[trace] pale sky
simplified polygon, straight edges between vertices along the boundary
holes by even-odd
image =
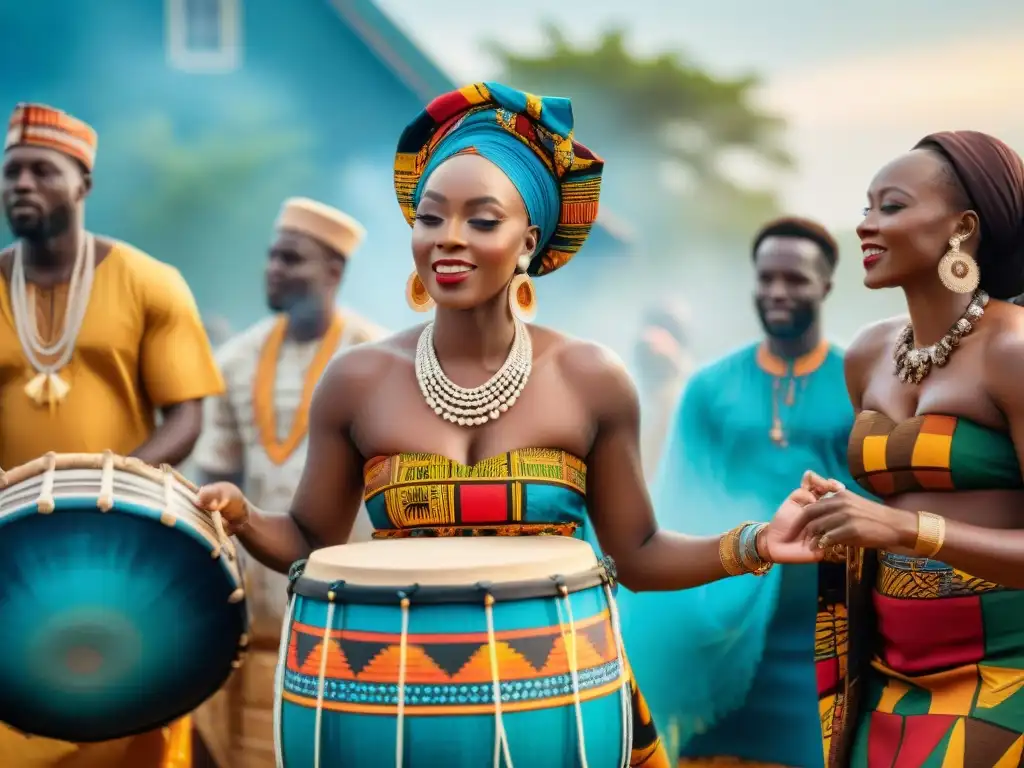
[[[755,71],[765,78],[761,102],[789,118],[788,144],[799,162],[798,172],[780,184],[791,212],[818,218],[831,227],[849,227],[858,220],[866,187],[877,168],[930,132],[958,127],[989,131],[1024,151],[1024,10],[1020,0],[977,0],[969,7],[951,0],[860,0],[855,4],[823,3],[818,0],[788,0],[770,5],[752,0],[674,0],[564,0],[556,4],[534,0],[517,0],[513,3],[482,3],[478,0],[377,0],[379,5],[456,81],[469,82],[494,76],[494,64],[486,49],[486,41],[497,38],[506,46],[526,50],[536,46],[542,22],[553,20],[571,40],[590,41],[607,27],[622,26],[630,30],[632,44],[639,54],[676,50],[719,73],[734,74]]]

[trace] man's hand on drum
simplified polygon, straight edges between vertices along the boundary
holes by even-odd
[[[838,481],[824,478],[808,470],[803,476],[800,487],[792,492],[779,507],[774,518],[764,530],[758,543],[758,550],[767,560],[777,563],[812,563],[827,559],[839,559],[838,551],[827,550],[819,546],[818,540],[807,535],[805,510],[834,494],[846,493],[843,484]]]
[[[249,517],[249,504],[241,490],[234,484],[227,482],[218,482],[203,486],[199,491],[198,496],[199,506],[208,512],[219,512],[222,517],[227,535],[236,535],[245,528]]]

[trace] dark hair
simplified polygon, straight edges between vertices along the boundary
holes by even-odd
[[[770,237],[791,237],[800,238],[812,241],[820,247],[831,272],[835,269],[838,259],[838,246],[835,240],[825,227],[809,219],[797,217],[782,217],[769,222],[762,227],[755,236],[752,247],[752,257],[756,259],[758,249],[764,240]]]

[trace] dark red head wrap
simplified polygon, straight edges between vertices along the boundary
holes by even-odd
[[[1024,163],[1016,152],[1003,142],[989,135],[974,131],[952,131],[931,134],[920,141],[915,148],[927,148],[939,152],[951,165],[969,197],[972,207],[979,216],[982,242],[976,255],[981,273],[981,287],[994,298],[1007,299],[1024,292]]]

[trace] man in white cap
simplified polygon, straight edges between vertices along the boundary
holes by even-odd
[[[384,332],[351,311],[338,309],[336,301],[346,265],[365,237],[365,230],[355,219],[329,206],[302,197],[286,200],[278,220],[266,270],[267,302],[274,314],[224,343],[217,355],[227,389],[223,396],[206,400],[203,430],[192,458],[205,483],[228,479],[244,488],[248,497],[262,508],[287,510],[300,479],[306,457],[308,412],[313,391],[329,360],[344,347],[380,338]],[[248,557],[246,570],[247,596],[251,612],[250,652],[241,669],[221,692],[197,714],[196,722],[205,743],[222,768],[274,768],[272,720],[273,683],[288,580]],[[372,529],[364,510],[353,532],[352,541],[369,539]]]

